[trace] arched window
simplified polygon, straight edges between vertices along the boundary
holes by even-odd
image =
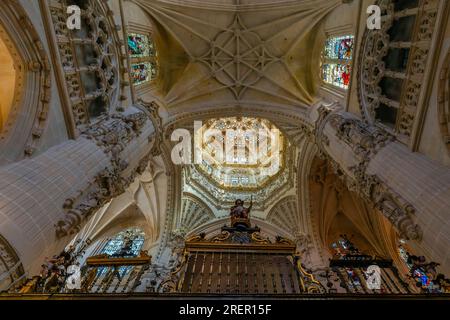
[[[365,288],[363,288],[366,277],[363,269],[357,268],[351,266],[347,266],[339,269],[335,267],[335,271],[338,273],[341,280],[345,285],[348,291],[353,292],[363,292]],[[331,244],[331,249],[334,259],[343,260],[347,257],[356,256],[362,256],[362,254],[358,248],[350,241],[348,237],[344,234],[336,241]]]
[[[350,83],[351,73],[351,63],[353,56],[353,51],[354,37],[350,34],[345,36],[333,37],[327,39],[324,48],[322,56],[322,79],[325,83],[333,85],[344,89],[348,89]]]
[[[81,8],[81,24],[80,29],[69,30],[66,23],[69,15],[66,11],[66,7],[55,1],[50,3],[50,11],[57,40],[57,46],[60,56],[62,69],[68,90],[68,94],[76,126],[84,125],[97,118],[104,113],[108,113],[111,106],[115,106],[120,90],[120,76],[118,71],[121,63],[119,57],[118,36],[111,19],[108,15],[108,6],[106,2],[87,0],[77,0],[72,2]]]
[[[427,67],[432,53],[432,41],[438,25],[439,1],[426,2],[416,0],[406,1],[380,0],[376,3],[381,9],[382,18],[381,29],[366,30],[362,40],[358,74],[359,92],[362,114],[369,123],[376,123],[396,134],[400,141],[407,143],[412,133],[423,90]]]
[[[142,34],[130,33],[127,40],[128,46],[128,51],[131,61],[131,72],[130,76],[133,84],[138,85],[154,80],[157,75],[157,54],[155,44],[151,36]]]

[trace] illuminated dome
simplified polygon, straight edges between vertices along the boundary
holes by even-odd
[[[282,170],[284,163],[284,138],[278,129],[271,123],[265,119],[242,117],[231,117],[229,118],[213,119],[206,122],[201,129],[200,135],[202,139],[197,139],[196,146],[202,155],[202,160],[198,167],[202,173],[211,179],[217,185],[224,188],[243,189],[250,189],[263,187]]]

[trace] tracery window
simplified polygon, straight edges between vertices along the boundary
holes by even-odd
[[[333,37],[327,39],[324,47],[322,59],[322,79],[325,83],[333,85],[344,89],[348,89],[350,83],[351,73],[351,63],[353,56],[354,37],[350,34],[345,36]]]
[[[154,80],[157,76],[157,54],[155,44],[151,36],[142,34],[130,33],[127,40],[128,46],[128,52],[131,59],[131,69],[130,74],[131,80],[134,85],[139,85]]]
[[[439,5],[444,1],[422,1],[414,0],[408,1],[380,0],[376,3],[381,7],[382,19],[381,29],[367,30],[363,37],[361,48],[361,62],[359,66],[358,78],[362,113],[368,122],[380,124],[397,135],[400,141],[408,142],[413,128],[422,90],[426,67],[430,56],[433,34],[437,26]]]
[[[86,124],[104,113],[108,113],[110,108],[118,98],[120,89],[118,70],[120,66],[119,53],[114,41],[118,41],[112,22],[107,14],[108,9],[107,4],[92,0],[80,0],[76,1],[62,0],[51,1],[50,11],[57,40],[57,48],[59,52],[64,76],[68,89],[68,94],[76,126]],[[68,30],[66,23],[69,16],[66,11],[67,5],[76,4],[81,8],[81,29]]]

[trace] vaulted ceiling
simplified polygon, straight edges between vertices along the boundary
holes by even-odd
[[[340,4],[342,0],[325,0],[271,1],[251,0],[205,1],[132,0],[150,15],[155,22],[156,30],[156,40],[164,38],[166,42],[161,44],[163,52],[168,53],[160,56],[164,100],[169,108],[176,109],[194,105],[240,104],[307,107],[315,102],[316,80],[318,76],[320,54],[315,45],[320,22],[332,10]]]

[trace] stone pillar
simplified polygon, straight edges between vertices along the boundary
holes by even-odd
[[[50,149],[34,158],[24,160],[0,168],[0,232],[17,252],[26,270],[31,274],[37,273],[45,257],[59,253],[69,241],[69,235],[77,232],[84,221],[97,209],[109,200],[123,192],[139,173],[144,170],[149,160],[152,141],[151,137],[155,130],[148,113],[134,108],[129,108],[124,114],[105,116],[87,130],[76,140],[67,141]]]
[[[380,128],[368,125],[353,115],[342,111],[337,111],[327,106],[322,106],[312,113],[315,124],[315,138],[321,150],[330,160],[345,181],[350,190],[355,191],[381,211],[397,229],[401,237],[410,240],[410,244],[429,259],[441,264],[441,272],[450,273],[450,169],[422,155],[411,151],[392,136]]]

